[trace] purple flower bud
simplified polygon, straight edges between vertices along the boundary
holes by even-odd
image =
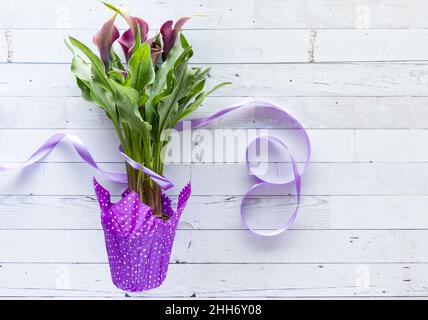
[[[162,26],[160,31],[162,35],[163,47],[163,60],[165,61],[169,52],[174,46],[176,39],[184,24],[192,18],[189,17],[181,17],[175,24],[173,28],[173,21],[171,20],[165,22]]]
[[[105,23],[100,30],[93,38],[93,42],[98,48],[100,52],[100,56],[107,70],[109,68],[110,54],[111,48],[114,42],[118,39],[120,35],[118,30],[115,26],[114,23],[116,16],[115,15]]]
[[[126,20],[130,26],[128,30],[124,32],[118,42],[119,42],[123,50],[125,55],[126,61],[129,61],[135,44],[137,31],[137,25],[140,29],[141,39],[143,43],[147,38],[149,30],[149,26],[143,19],[136,17],[126,16]]]

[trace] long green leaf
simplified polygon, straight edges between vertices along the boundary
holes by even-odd
[[[110,4],[105,2],[101,1],[105,6],[115,12],[120,13],[121,11],[121,10],[113,5]]]
[[[174,116],[172,116],[178,112],[179,105],[178,102],[184,93],[187,93],[192,84],[193,74],[186,61],[175,70],[173,74],[174,84],[174,88],[172,93],[166,98],[160,104],[158,108],[159,117],[159,121],[158,134],[161,134],[163,130],[172,127],[171,121],[173,120]]]
[[[69,37],[71,44],[78,49],[87,56],[91,63],[92,80],[102,86],[107,90],[112,90],[109,84],[108,77],[105,71],[105,67],[101,59],[95,54],[85,45],[73,37]]]
[[[145,106],[145,117],[147,121],[151,122],[156,111],[155,106],[165,97],[171,93],[171,76],[177,66],[176,65],[177,60],[190,49],[184,50],[178,41],[168,55],[168,57],[164,63],[160,66],[156,73],[156,80],[151,87],[149,94],[149,99]],[[170,81],[170,85],[168,88],[168,79]]]
[[[109,90],[105,89],[105,87],[93,81],[92,80],[89,84],[91,100],[105,111],[114,124],[117,125],[119,121],[115,103],[114,94]]]
[[[105,68],[103,63],[101,59],[90,49],[85,45],[78,40],[70,36],[69,38],[72,45],[74,46],[84,53],[95,67],[100,71],[104,72]]]
[[[91,92],[90,87],[87,82],[80,79],[81,78],[76,77],[76,81],[78,86],[81,90],[83,99],[87,101],[92,102],[91,96]]]
[[[215,86],[214,88],[207,92],[203,92],[198,95],[195,99],[193,103],[192,103],[183,110],[178,116],[175,120],[173,124],[174,126],[181,120],[188,116],[193,112],[199,108],[202,103],[208,95],[224,86],[231,84],[231,82],[224,82]]]
[[[74,38],[70,37],[70,44],[67,40],[65,42],[67,46],[73,54],[73,60],[71,66],[71,72],[75,75],[78,87],[81,89],[83,98],[88,101],[91,101],[103,109],[116,125],[118,123],[118,119],[112,92],[109,89],[107,82],[107,78],[104,72],[104,66],[100,66],[98,62],[102,63],[100,59],[93,54],[91,50]],[[85,61],[77,54],[72,45],[77,48],[91,60],[92,64],[90,64]]]
[[[207,96],[207,94],[206,92],[202,92],[196,97],[194,102],[192,103],[186,108],[184,110],[175,120],[173,124],[175,126],[178,122],[186,117],[196,110],[200,106]]]
[[[92,77],[91,65],[85,62],[80,56],[76,55],[75,55],[72,61],[71,66],[71,70],[73,74],[74,75],[78,78],[85,81],[89,81],[93,78]]]
[[[211,90],[207,92],[207,96],[208,95],[221,88],[228,85],[232,84],[232,82],[224,82],[222,83],[221,83],[212,88]]]
[[[133,88],[124,86],[114,81],[110,80],[111,84],[115,91],[115,100],[120,122],[125,123],[129,126],[130,129],[141,134],[143,133],[143,120],[139,111],[139,105],[140,95],[137,90]]]
[[[150,46],[145,42],[132,56],[129,62],[128,67],[128,77],[126,83],[126,85],[130,86],[137,90],[141,94],[143,94],[146,86],[152,84],[155,79],[155,73],[151,57],[151,51]]]

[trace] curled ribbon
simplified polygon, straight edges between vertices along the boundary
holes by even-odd
[[[238,109],[253,107],[259,110],[263,109],[273,112],[277,119],[289,124],[290,127],[296,130],[300,135],[305,146],[306,155],[301,167],[300,172],[296,160],[290,152],[286,143],[281,139],[270,135],[258,137],[249,143],[246,150],[246,163],[249,170],[258,180],[246,193],[241,202],[240,210],[242,221],[249,230],[254,233],[263,236],[274,236],[282,233],[291,227],[296,219],[300,202],[301,194],[301,176],[306,169],[309,163],[311,155],[311,146],[309,137],[302,124],[289,114],[281,107],[269,102],[260,100],[255,100],[238,104],[227,107],[208,117],[190,120],[190,127],[194,129],[202,127],[231,112]],[[281,185],[285,187],[294,183],[296,194],[296,204],[289,218],[280,226],[274,230],[255,228],[249,223],[249,215],[247,210],[252,196],[256,194],[264,188],[268,188],[273,185]],[[251,167],[250,150],[253,145],[257,145],[261,140],[265,140],[269,143],[271,143],[282,149],[284,158],[288,155],[291,165],[293,176],[292,178],[285,178],[279,181],[272,180],[253,171]],[[177,130],[183,130],[183,121],[177,125]]]
[[[116,173],[105,171],[99,168],[89,151],[79,137],[75,135],[60,133],[56,133],[51,137],[28,158],[24,163],[7,166],[0,166],[0,171],[4,171],[14,169],[20,169],[31,165],[42,159],[50,153],[58,144],[58,143],[64,139],[68,139],[71,143],[75,150],[81,158],[84,161],[99,172],[105,177],[110,180],[117,183],[127,183],[127,175],[122,173]]]
[[[311,153],[311,146],[309,138],[306,131],[300,123],[282,108],[267,101],[254,100],[245,103],[233,105],[225,108],[209,117],[190,120],[190,128],[194,129],[202,127],[214,121],[220,117],[238,109],[252,107],[259,109],[267,109],[274,112],[277,118],[291,124],[292,128],[298,130],[305,144],[306,156],[300,171],[297,162],[290,152],[286,143],[281,139],[270,135],[258,137],[249,143],[246,150],[246,163],[249,170],[259,181],[251,187],[243,198],[241,204],[241,216],[243,222],[249,230],[256,234],[264,236],[272,236],[280,234],[290,228],[296,219],[300,202],[301,190],[301,176],[305,171],[310,159]],[[249,222],[248,213],[246,212],[247,204],[252,196],[264,188],[274,185],[281,185],[286,186],[293,183],[296,191],[296,205],[287,221],[275,230],[263,230],[252,227]],[[249,151],[252,146],[262,141],[262,139],[281,148],[283,155],[287,154],[290,161],[293,175],[292,178],[285,178],[279,181],[272,180],[253,171],[251,167],[251,160]],[[123,173],[116,173],[103,170],[98,166],[88,150],[79,137],[75,135],[61,133],[57,133],[51,137],[28,158],[24,163],[8,166],[0,166],[0,171],[27,167],[46,157],[63,139],[68,139],[82,160],[98,171],[106,178],[114,182],[127,184],[127,175]],[[173,187],[173,182],[145,167],[128,156],[123,151],[120,146],[120,153],[124,160],[132,167],[139,170],[151,177],[163,190],[167,190]],[[184,130],[183,121],[176,126],[177,131]]]

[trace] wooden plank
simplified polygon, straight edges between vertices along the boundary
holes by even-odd
[[[428,187],[426,183],[428,176],[428,163],[311,163],[303,178],[302,195],[400,195],[404,196],[421,195],[428,195]],[[95,171],[85,164],[79,163],[40,163],[29,169],[23,171],[1,172],[0,195],[94,195],[91,181]],[[179,165],[167,165],[165,175],[174,182],[176,186],[171,194],[175,195],[191,176],[194,195],[224,195],[228,196],[243,195],[255,181],[244,164],[207,164]],[[267,169],[277,170],[287,178],[290,173],[288,163],[283,164],[277,164]],[[278,187],[271,190],[266,194],[275,195],[294,193],[294,189]],[[123,187],[117,186],[99,179],[115,196],[123,192]],[[113,171],[123,170],[123,166],[119,164],[107,164],[102,164],[102,168]]]
[[[420,147],[428,138],[428,130],[355,130],[336,130],[309,129],[308,132],[313,148],[312,162],[352,162],[356,160],[360,162],[428,162],[428,155],[426,149]],[[205,162],[209,163],[226,162],[245,162],[245,150],[253,135],[259,136],[267,132],[273,136],[279,137],[288,143],[291,150],[295,155],[299,153],[299,140],[295,135],[295,130],[261,129],[236,130],[228,129],[224,131],[210,129],[212,130],[195,130],[190,133],[189,139],[184,140],[178,135],[173,137],[171,149],[181,150],[181,154],[188,149],[192,156],[179,158],[179,154],[168,159],[176,163],[187,162],[189,158],[193,163]],[[2,129],[0,139],[0,149],[5,151],[0,156],[0,162],[17,162],[24,161],[39,146],[59,130],[17,129],[8,130]],[[83,140],[97,161],[102,162],[123,162],[117,150],[119,142],[113,129],[99,130],[90,130],[86,129],[70,130],[66,129],[61,132],[77,135]],[[75,153],[69,143],[63,142],[42,162],[82,162],[81,158]],[[233,155],[233,157],[223,155],[220,161],[214,147],[220,143],[224,134],[225,138],[223,142],[224,148],[224,153]],[[285,162],[290,161],[287,157],[283,159],[278,158],[265,159],[270,161]],[[242,134],[242,141],[234,140],[234,138]],[[11,148],[18,144],[21,148]],[[206,136],[204,141],[198,138]],[[356,141],[354,145],[354,133]]]
[[[232,81],[233,85],[223,88],[215,93],[214,96],[269,96],[274,97],[283,96],[428,96],[428,64],[402,63],[351,63],[347,64],[286,64],[282,65],[262,64],[214,65],[208,87],[223,81]],[[80,94],[69,70],[69,65],[61,64],[57,65],[37,64],[0,64],[0,96],[24,96],[28,97],[35,96],[79,96]]]
[[[59,197],[51,196],[40,197],[34,196],[8,196],[0,198],[0,229],[101,229],[99,205],[94,196],[84,196],[80,197],[70,196]],[[241,220],[239,213],[239,207],[243,197],[228,197],[192,196],[180,221],[179,229],[246,229]],[[312,229],[329,228],[329,197],[305,197],[301,206],[299,221],[295,224],[295,228],[307,228]],[[289,207],[291,211],[292,203],[286,199],[278,197],[266,197],[264,203],[273,217],[279,215]],[[177,197],[172,197],[175,205]]]
[[[327,130],[309,129],[308,133],[313,146],[312,162],[352,162],[356,160],[360,162],[428,162],[428,155],[426,149],[420,147],[428,138],[428,130],[355,130]],[[228,129],[224,131],[210,129],[212,130],[192,130],[188,139],[175,134],[170,147],[178,152],[167,159],[176,163],[188,163],[189,159],[194,163],[245,162],[245,149],[253,136],[259,136],[267,132],[273,136],[279,137],[287,142],[294,155],[299,154],[299,140],[295,135],[295,130],[260,129],[236,130]],[[59,130],[15,129],[9,130],[3,129],[0,138],[0,149],[5,151],[0,156],[0,162],[17,162],[24,161],[39,146]],[[99,130],[78,129],[80,130],[61,130],[61,132],[77,135],[83,140],[97,161],[102,162],[123,162],[117,150],[119,142],[113,129]],[[76,154],[68,142],[63,142],[42,162],[82,162],[81,158]],[[227,156],[216,151],[213,146],[220,145],[221,142],[224,146],[224,152]],[[265,158],[269,161],[288,162],[288,157],[282,158]],[[234,139],[239,135],[243,135],[242,141]],[[188,149],[189,155],[185,157],[183,153]],[[11,148],[18,144],[21,148]],[[356,141],[354,145],[354,133]],[[202,141],[200,137],[205,137]]]
[[[425,195],[428,190],[426,183],[428,173],[427,168],[428,164],[421,163],[311,163],[303,177],[302,194],[309,195]],[[254,180],[249,177],[246,168],[242,168],[240,164],[194,164],[191,169],[193,187],[196,193],[203,195],[233,195],[242,190],[247,190]],[[293,189],[270,189],[269,194],[295,193]],[[276,167],[288,178],[289,168],[287,164]]]
[[[426,149],[422,147],[427,140],[428,136],[428,130],[422,130],[364,130],[362,131],[356,131],[357,157],[358,161],[372,161],[395,162],[403,161],[416,162],[428,161],[428,153]]]
[[[225,30],[221,32],[214,30],[189,30],[184,33],[194,49],[194,55],[191,63],[228,63],[303,62],[308,62],[308,49],[310,32],[306,30],[295,30],[291,31],[281,30]],[[0,49],[3,53],[0,57],[0,62],[37,63],[70,63],[72,55],[64,43],[64,39],[71,35],[89,46],[96,53],[97,49],[92,43],[92,39],[97,30],[91,30],[8,30],[8,36],[0,40]],[[237,42],[238,40],[243,42],[241,46],[223,44]],[[116,42],[115,47],[116,51],[123,57],[120,47]],[[46,47],[54,54],[46,55]],[[35,49],[28,51],[28,45]],[[265,43],[272,43],[268,48]],[[6,31],[0,30],[0,34]],[[12,52],[7,55],[7,51]]]
[[[426,248],[428,244],[428,230],[292,230],[273,238],[264,238],[256,236],[245,230],[178,230],[171,258],[171,262],[198,263],[361,263],[428,263],[428,254]],[[0,230],[0,243],[6,243],[0,254],[0,262],[39,263],[101,263],[107,261],[103,232],[98,230]]]
[[[220,297],[254,298],[277,297],[352,297],[375,296],[381,297],[396,296],[427,296],[426,264],[274,264],[270,265],[262,264],[246,265],[174,264],[169,267],[169,274],[164,284],[159,288],[139,294],[127,294],[134,298],[162,298],[173,297],[188,298],[193,296],[197,298]],[[105,297],[124,298],[125,294],[112,285],[107,264],[3,264],[0,270],[0,297],[23,297],[27,296],[44,297]],[[240,272],[236,272],[238,267]]]
[[[428,97],[259,97],[263,99],[274,102],[284,107],[286,111],[293,115],[309,129],[424,129],[428,129]],[[102,110],[78,97],[0,97],[0,118],[0,127],[12,129],[33,129],[37,128],[48,129],[108,129],[113,128],[111,122]],[[206,127],[209,128],[283,128],[287,125],[263,111],[256,109],[248,109],[234,112]],[[204,103],[192,116],[196,118],[209,116],[229,105],[250,99],[239,97],[208,97]]]
[[[184,33],[194,48],[193,63],[282,63],[305,62],[338,62],[361,61],[426,61],[428,54],[428,30],[399,29],[355,30],[308,30],[224,30],[220,32],[216,30],[189,30]],[[0,38],[0,62],[37,63],[69,63],[71,59],[71,54],[62,40],[71,35],[86,43],[97,53],[96,47],[92,43],[92,38],[97,29],[85,30],[0,30],[5,36]],[[240,46],[233,45],[225,46],[224,43],[235,43],[239,38]],[[116,51],[121,53],[120,45],[116,45]],[[51,54],[46,55],[46,47]],[[28,51],[28,47],[34,48]]]
[[[388,29],[384,30],[325,30],[313,31],[313,38],[315,36],[313,52],[314,62],[354,61],[399,61],[426,60],[425,44],[428,39],[428,30],[413,30]]]
[[[20,194],[40,194],[37,190],[42,191],[42,194],[83,195],[94,195],[92,180],[94,176],[114,195],[119,195],[125,190],[125,186],[106,181],[93,169],[86,164],[80,163],[53,163],[49,164],[45,163],[40,163],[26,169],[0,173],[2,183],[0,184],[1,194],[12,194],[16,192]],[[181,189],[190,179],[190,165],[182,164],[184,165],[169,165],[165,170],[164,174],[175,183],[175,186],[170,192],[177,195]],[[114,172],[125,172],[124,165],[117,163],[105,163],[100,165],[103,170]]]
[[[428,205],[428,196],[303,196],[297,219],[292,229],[428,229],[428,220],[426,216],[426,209]],[[94,196],[1,196],[0,201],[0,229],[101,229],[99,206]],[[243,197],[229,196],[198,196],[194,195],[189,202],[179,224],[179,229],[195,230],[206,229],[222,229],[226,230],[245,229],[240,216],[240,204]],[[270,219],[284,216],[283,212],[291,210],[292,203],[287,198],[279,197],[264,197],[262,204],[265,209],[263,217]]]
[[[362,2],[358,0],[331,0],[327,2],[321,1],[315,2],[311,0],[236,0],[232,1],[218,0],[214,2],[210,0],[183,0],[178,7],[173,0],[162,1],[150,0],[145,1],[143,6],[139,0],[128,0],[125,7],[134,15],[144,17],[152,26],[157,27],[165,20],[185,15],[204,14],[205,16],[196,18],[187,28],[205,28],[216,29],[239,28],[427,28],[428,24],[425,18],[428,14],[427,4],[422,0],[408,0],[404,2],[400,0]],[[16,0],[13,6],[5,6],[0,14],[0,20],[4,28],[75,28],[93,28],[106,20],[110,13],[95,0],[59,0],[45,0],[37,5],[28,0]]]
[[[302,139],[296,136],[296,130],[269,130],[245,129],[205,130],[197,129],[182,135],[177,134],[173,135],[171,145],[172,153],[167,159],[169,163],[210,162],[236,162],[245,163],[245,152],[248,145],[255,137],[259,137],[268,133],[272,136],[280,138],[286,141],[292,153],[300,160],[298,153],[301,149]],[[355,161],[354,132],[349,130],[309,130],[308,132],[313,144],[313,161],[320,162],[351,162]],[[6,150],[0,156],[0,162],[23,162],[45,141],[59,130],[34,130],[1,130],[0,141],[0,150]],[[105,130],[61,130],[61,132],[78,135],[89,149],[96,161],[103,162],[123,162],[118,150],[119,142],[114,129]],[[74,151],[69,143],[63,141],[58,148],[43,160],[47,162],[82,162],[81,158]],[[265,161],[289,162],[288,156],[281,158],[274,158],[273,156]],[[19,145],[19,148],[13,148],[14,145]]]

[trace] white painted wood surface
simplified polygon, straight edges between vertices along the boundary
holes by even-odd
[[[156,29],[167,18],[203,13],[186,26],[186,34],[195,47],[194,63],[213,66],[210,83],[233,80],[233,85],[218,92],[207,100],[195,116],[209,115],[226,105],[256,97],[281,103],[307,127],[313,144],[313,161],[304,176],[302,205],[294,229],[273,239],[259,239],[245,230],[239,216],[239,203],[249,184],[246,168],[242,163],[207,163],[195,156],[186,164],[168,166],[166,173],[178,185],[171,193],[175,196],[186,181],[192,180],[193,195],[180,223],[167,281],[161,288],[132,296],[137,298],[160,297],[275,297],[428,297],[428,285],[428,152],[425,146],[428,136],[428,4],[422,0],[317,1],[313,0],[185,0],[180,1],[130,0],[120,2],[134,14],[146,17]],[[125,297],[111,284],[99,220],[99,213],[91,183],[94,171],[85,166],[65,142],[41,163],[23,172],[0,172],[0,297]],[[0,10],[0,163],[22,162],[33,148],[54,132],[63,131],[81,136],[103,168],[122,169],[116,150],[117,142],[109,122],[101,111],[81,99],[69,70],[70,57],[61,40],[66,34],[74,35],[88,43],[95,30],[110,14],[95,0],[46,0],[42,1],[16,0]],[[269,116],[250,109],[218,122],[209,128],[267,128],[286,133],[288,128]],[[266,199],[267,217],[273,217],[293,204],[278,193]],[[120,187],[106,184],[117,197]]]

